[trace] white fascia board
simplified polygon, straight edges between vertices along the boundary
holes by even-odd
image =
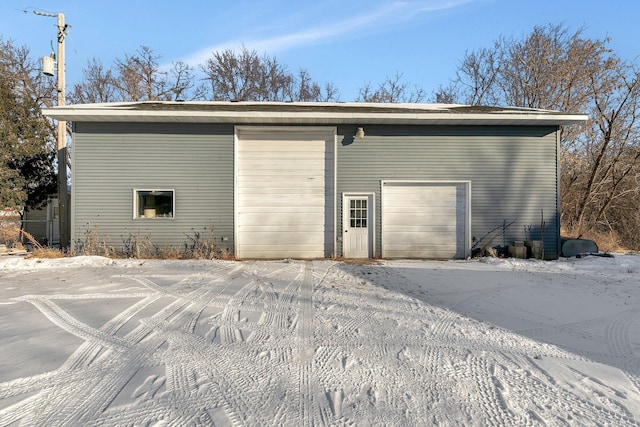
[[[216,110],[186,110],[170,109],[144,110],[125,107],[132,104],[92,104],[94,105],[64,106],[42,110],[45,115],[54,119],[79,122],[142,122],[187,123],[241,123],[270,124],[274,123],[309,124],[394,124],[423,125],[436,124],[449,125],[453,124],[464,125],[507,125],[511,124],[530,125],[563,125],[583,122],[589,118],[585,115],[561,114],[553,112],[525,110],[511,110],[488,113],[454,113],[441,108],[424,109],[425,113],[417,112],[407,104],[397,105],[397,112],[366,111],[371,104],[364,104],[361,111],[341,111],[339,106],[332,111],[302,111]],[[351,107],[361,105],[353,104],[342,104]]]

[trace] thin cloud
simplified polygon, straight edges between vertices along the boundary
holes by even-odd
[[[181,61],[190,65],[204,64],[210,57],[212,52],[221,51],[228,49],[239,50],[244,46],[260,53],[266,52],[272,54],[314,44],[329,42],[337,38],[349,35],[356,36],[367,31],[383,31],[387,28],[415,19],[420,15],[426,13],[456,8],[466,4],[483,0],[452,0],[445,2],[433,0],[429,1],[396,1],[379,8],[368,13],[328,25],[321,25],[287,34],[255,39],[229,41],[225,43],[208,47],[191,54]]]

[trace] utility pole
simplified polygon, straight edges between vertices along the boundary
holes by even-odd
[[[60,249],[66,249],[69,245],[69,201],[67,185],[67,164],[66,121],[58,121],[57,136],[58,190],[59,218]],[[63,106],[66,104],[65,90],[65,41],[67,26],[65,22],[65,18],[64,13],[52,14],[34,11],[35,15],[50,17],[57,17],[57,106]]]

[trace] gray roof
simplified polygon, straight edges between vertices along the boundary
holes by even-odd
[[[558,111],[509,107],[487,107],[452,104],[425,104],[351,103],[253,102],[136,102],[134,103],[110,103],[69,105],[50,108],[43,111],[45,115],[58,120],[81,122],[217,123],[252,124],[332,124],[368,124],[493,125],[565,125],[586,121],[587,115],[562,113]]]

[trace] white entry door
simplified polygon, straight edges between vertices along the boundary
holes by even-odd
[[[344,258],[372,258],[373,254],[373,223],[372,219],[373,205],[373,195],[345,195],[343,199],[343,210],[344,214],[343,221],[343,231]]]

